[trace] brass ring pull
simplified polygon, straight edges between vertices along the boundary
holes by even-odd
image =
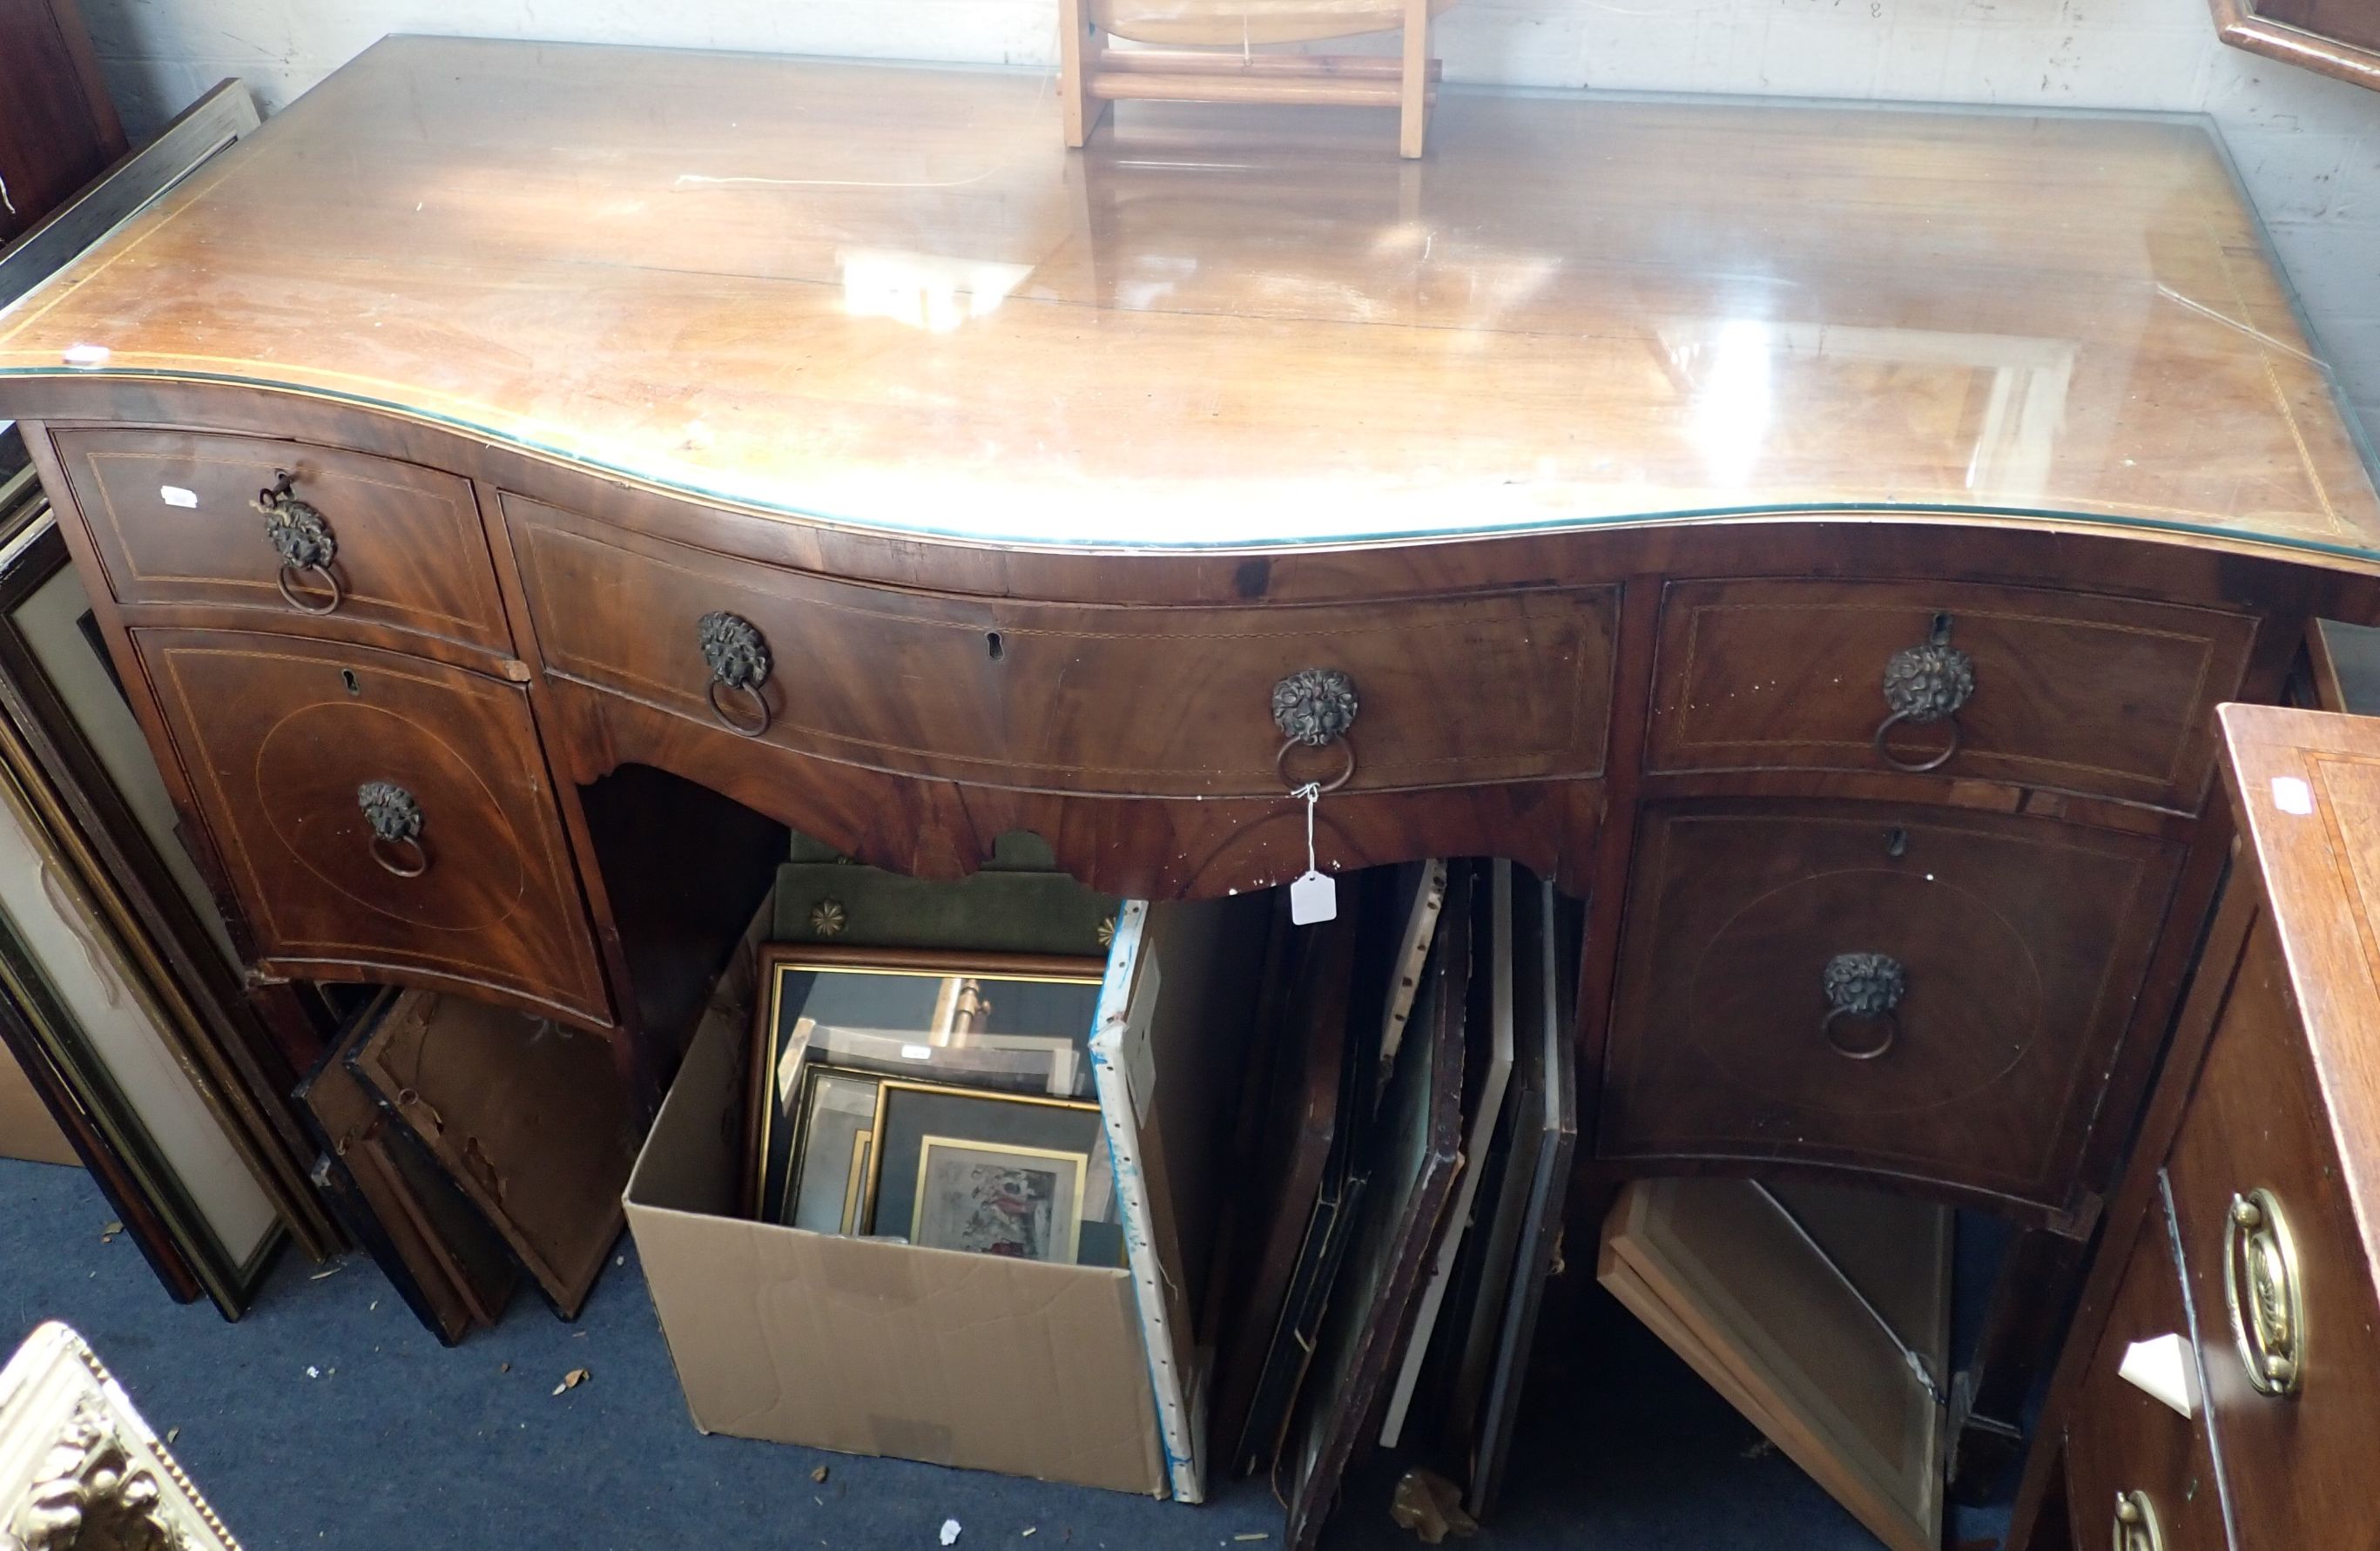
[[[427,871],[431,859],[420,837],[426,818],[410,792],[387,780],[364,782],[358,790],[358,803],[372,834],[367,845],[372,858],[383,870],[399,878],[418,878]]]
[[[715,720],[727,730],[744,737],[758,738],[769,732],[773,715],[761,688],[772,671],[772,658],[762,633],[751,622],[731,612],[720,611],[705,614],[697,623],[698,647],[711,676],[706,696]],[[750,715],[731,716],[722,697],[722,690],[742,692],[751,706]]]
[[[766,733],[772,722],[772,715],[766,700],[757,687],[713,678],[707,687],[707,697],[715,719],[729,731],[748,738],[759,738]],[[753,715],[741,719],[731,715],[722,701],[722,690],[740,691],[749,701],[753,709]]]
[[[251,505],[266,516],[265,536],[282,561],[275,574],[276,589],[290,607],[309,614],[324,615],[336,612],[344,601],[344,590],[332,568],[337,551],[336,538],[320,510],[294,493],[295,472],[277,468],[274,485],[261,489]],[[304,601],[292,586],[292,577],[317,576],[329,600],[319,605]]]
[[[336,612],[344,600],[343,589],[334,574],[325,565],[317,563],[297,568],[285,563],[276,572],[276,587],[282,597],[291,607],[309,614],[326,615]],[[328,592],[328,600],[319,605],[307,603],[294,591],[291,581],[293,572],[301,577],[310,573],[319,578],[321,588]]]
[[[1961,739],[1961,729],[1955,716],[1949,718],[1949,737],[1947,745],[1931,757],[1918,761],[1906,760],[1894,754],[1888,744],[1889,734],[1896,726],[1905,721],[1915,723],[1920,720],[1909,712],[1893,711],[1879,723],[1874,734],[1874,747],[1879,757],[1893,768],[1907,773],[1925,773],[1938,769],[1949,762],[1960,750]]]
[[[2252,1387],[2260,1394],[2277,1398],[2295,1395],[2301,1384],[2305,1365],[2303,1290],[2294,1242],[2286,1214],[2271,1190],[2259,1188],[2233,1196],[2225,1216],[2224,1266],[2226,1302],[2235,1345]]]
[[[1821,1024],[1821,1034],[1832,1049],[1848,1059],[1865,1061],[1880,1058],[1892,1048],[1901,1033],[1896,1009],[1907,991],[1907,972],[1899,961],[1884,953],[1851,952],[1835,955],[1825,966],[1821,982],[1830,1008]],[[1871,1045],[1854,1046],[1843,1042],[1837,1026],[1846,1019],[1863,1022],[1880,1022],[1886,1026],[1882,1039]]]
[[[2144,1492],[2134,1490],[2118,1493],[2113,1522],[2112,1551],[2166,1551],[2160,1521],[2151,1500]]]
[[[1334,741],[1344,755],[1342,768],[1329,781],[1317,782],[1320,794],[1328,794],[1344,786],[1355,772],[1357,760],[1354,746],[1350,739],[1342,737]],[[1293,750],[1305,745],[1299,739],[1293,737],[1282,744],[1276,756],[1276,768],[1284,786],[1294,791],[1304,784],[1293,778],[1288,769],[1288,759]]]
[[[402,878],[417,878],[426,872],[429,864],[426,851],[417,838],[396,842],[386,841],[376,835],[370,842],[369,848],[373,858],[386,872]],[[410,856],[407,857],[396,849],[401,844],[410,849]]]
[[[1888,714],[1875,730],[1873,745],[1879,757],[1891,768],[1909,773],[1925,773],[1940,768],[1952,758],[1961,747],[1962,730],[1956,717],[1977,688],[1973,658],[1949,643],[1953,621],[1948,613],[1936,615],[1928,642],[1896,652],[1887,662],[1881,687]],[[1901,758],[1888,746],[1890,734],[1898,725],[1925,726],[1946,721],[1949,723],[1948,745],[1930,757],[1916,762]]]

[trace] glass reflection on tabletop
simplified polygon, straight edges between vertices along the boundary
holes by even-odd
[[[2216,530],[2266,543],[2380,551],[2380,513],[2361,444],[2303,332],[2217,143],[2199,121],[1444,91],[1425,160],[1400,160],[1365,112],[1124,103],[1084,151],[1063,149],[1050,82],[1034,74],[404,38],[381,43],[0,319],[0,374],[64,375],[78,347],[99,373],[251,382],[395,409],[697,495],[837,523],[1014,543],[1135,547],[1289,544],[1775,510],[1961,510]]]

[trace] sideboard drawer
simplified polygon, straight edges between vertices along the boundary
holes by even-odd
[[[1664,772],[1772,768],[1858,770],[1915,769],[2046,787],[2196,812],[2208,792],[2215,751],[2212,708],[2238,695],[2255,629],[2252,618],[2205,608],[1999,585],[1900,581],[1726,580],[1670,583],[1664,595],[1646,765]],[[1888,689],[1888,670],[1909,670]]]
[[[856,584],[716,554],[602,524],[506,493],[503,504],[546,670],[710,725],[725,725],[804,752],[883,770],[1004,786],[1120,794],[1220,796],[1282,793],[1285,774],[1369,790],[1596,775],[1602,768],[1608,733],[1617,588],[1553,588],[1361,604],[1133,608],[934,594]],[[1276,683],[1305,668],[1337,669],[1353,680],[1359,706],[1348,738],[1334,746],[1287,750],[1271,711]],[[765,648],[767,671],[756,689],[721,685],[701,648],[700,622],[722,613]]]
[[[2287,967],[2266,915],[2250,935],[2216,1035],[2168,1159],[2168,1178],[2187,1269],[2204,1332],[2207,1400],[2244,1551],[2266,1547],[2380,1547],[2380,1529],[2371,1511],[2373,1440],[2380,1436],[2380,1334],[2374,1330],[2374,1290],[2339,1165],[2338,1147],[2300,1029]],[[2267,1282],[2266,1308],[2293,1316],[2289,1335],[2253,1319],[2255,1280],[2246,1273],[2252,1252],[2287,1273]],[[2291,1364],[2280,1394],[2261,1391],[2248,1366],[2251,1354]],[[2226,1290],[2226,1260],[2237,1253],[2240,1315],[2232,1315]],[[2254,1207],[2252,1218],[2234,1220],[2240,1205]]]
[[[386,625],[509,654],[511,640],[470,482],[452,474],[376,455],[263,437],[150,430],[84,430],[55,432],[55,446],[91,535],[112,596],[125,604],[192,604],[256,609],[305,630],[356,623]]]
[[[2171,1224],[2161,1202],[2155,1202],[2139,1228],[2105,1327],[2069,1413],[2065,1437],[2069,1509],[2078,1545],[2095,1551],[2100,1546],[2158,1545],[2165,1551],[2225,1551],[2228,1544],[2204,1410],[2188,1419],[2119,1374],[2131,1345],[2179,1334],[2192,1363],[2200,1362],[2172,1249]],[[2137,1533],[2130,1543],[2118,1533],[2119,1511],[2130,1521],[2155,1521],[2157,1540]]]
[[[137,628],[130,633],[176,753],[268,969],[318,979],[389,979],[442,987],[603,1025],[610,1019],[589,924],[524,689],[464,671],[377,649],[243,633]]]
[[[1642,820],[1609,1037],[1597,1149],[1605,1158],[1799,1160],[1942,1183],[2054,1215],[2070,1207],[2074,1176],[2162,916],[2180,851],[2156,842],[2044,821],[1875,804],[1707,802],[1657,806]]]

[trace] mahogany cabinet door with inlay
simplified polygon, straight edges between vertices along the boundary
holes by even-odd
[[[2204,1324],[2207,1401],[2244,1551],[2368,1551],[2380,1546],[2380,1520],[2371,1511],[2374,1449],[2380,1438],[2380,1334],[2374,1327],[2375,1290],[2291,995],[2289,971],[2267,914],[2251,931],[2167,1165],[2192,1291]],[[2225,1294],[2227,1253],[2248,1254],[2248,1230],[2232,1220],[2234,1199],[2266,1192],[2289,1234],[2291,1276],[2301,1315],[2294,1393],[2265,1394],[2252,1380]],[[2253,1283],[2244,1275],[2238,1279],[2244,1298]]]
[[[2218,1339],[2203,1302],[2193,1325],[2174,1255],[2171,1222],[2161,1200],[2155,1200],[2134,1240],[2107,1324],[2069,1413],[2065,1433],[2068,1506],[2079,1546],[2094,1551],[2100,1547],[2159,1546],[2162,1551],[2228,1551],[2221,1495],[2204,1411],[2188,1419],[2119,1375],[2131,1344],[2179,1334],[2186,1360],[2196,1365],[2200,1339]],[[2138,1535],[2129,1542],[2116,1533],[2119,1501],[2128,1519],[2155,1520],[2159,1539]]]
[[[855,584],[720,555],[611,527],[507,493],[503,505],[547,671],[708,724],[736,723],[786,747],[872,769],[1010,787],[1129,794],[1226,796],[1281,794],[1284,779],[1333,781],[1354,757],[1349,787],[1360,791],[1589,776],[1600,772],[1608,736],[1617,588],[1548,588],[1359,604],[1119,607],[930,594]],[[1283,736],[1271,713],[1275,685],[1303,668],[1336,669],[1353,679],[1359,708],[1345,745],[1282,753]],[[758,689],[716,688],[698,637],[700,621],[725,612],[757,630],[770,666]]]
[[[2079,1162],[2167,903],[2181,849],[2159,842],[2034,819],[1870,803],[1703,801],[1652,806],[1642,819],[1608,1046],[1597,1151],[1609,1160],[1794,1160],[1932,1182],[2049,1221],[2071,1207]]]
[[[386,625],[509,654],[512,643],[474,495],[468,481],[448,473],[364,453],[261,437],[150,430],[64,430],[52,438],[115,599],[125,604],[198,604],[258,610],[273,616],[269,628],[337,633],[350,623]],[[277,546],[259,498],[278,490],[287,474]]]
[[[2213,609],[2071,592],[1968,583],[1795,580],[1677,581],[1665,590],[1645,764],[1656,770],[1933,769],[1943,776],[1985,779],[2110,797],[2195,813],[2208,792],[2215,753],[2213,706],[2238,694],[2255,628],[2252,618]],[[1885,728],[1895,709],[1885,682],[1898,657],[1905,675],[1895,691],[1912,710]]]
[[[266,969],[287,976],[427,984],[604,1026],[611,1021],[592,938],[525,690],[479,674],[377,649],[234,632],[136,628],[130,636]]]

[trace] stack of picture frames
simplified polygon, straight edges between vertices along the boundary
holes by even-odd
[[[1577,907],[1507,862],[1427,862],[1341,880],[1354,908],[1307,936],[1278,1014],[1302,1035],[1279,1041],[1275,1069],[1252,1074],[1237,1168],[1252,1182],[1229,1248],[1215,1260],[1209,1300],[1220,1354],[1214,1427],[1235,1473],[1266,1472],[1289,1511],[1288,1543],[1299,1551],[1314,1544],[1348,1468],[1379,1445],[1458,1483],[1474,1515],[1487,1514],[1498,1491],[1546,1278],[1554,1274],[1576,1121],[1572,1043]]]
[[[319,1259],[340,1245],[340,1234],[306,1181],[313,1145],[280,1098],[297,1073],[288,1047],[261,1024],[242,988],[226,927],[182,841],[169,797],[100,640],[88,600],[14,429],[0,426],[0,1045],[170,1293],[183,1302],[209,1296],[229,1318],[242,1314],[285,1236]]]
[[[1170,1496],[1196,1502],[1223,1475],[1268,1474],[1288,1509],[1288,1544],[1310,1548],[1351,1465],[1385,1439],[1462,1482],[1481,1512],[1495,1497],[1545,1280],[1554,1273],[1576,1120],[1572,1036],[1578,907],[1507,863],[1424,861],[1342,876],[1336,920],[1294,927],[1278,891],[1208,902],[1115,903],[1104,951],[1041,951],[1008,920],[997,951],[952,946],[965,933],[942,918],[918,942],[784,941],[762,949],[749,1069],[745,1208],[754,1218],[803,1231],[891,1240],[925,1253],[986,1254],[1127,1269],[1139,1309]],[[779,935],[843,916],[798,889],[780,882]],[[879,875],[817,873],[841,902]]]

